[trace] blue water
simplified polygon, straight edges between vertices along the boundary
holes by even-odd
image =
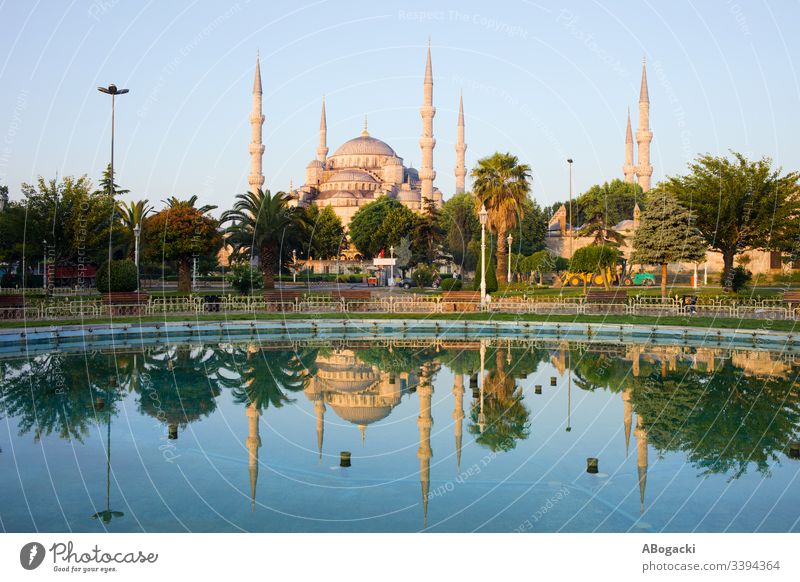
[[[800,462],[787,456],[789,442],[798,438],[800,399],[794,355],[768,352],[651,345],[539,343],[524,346],[495,339],[485,345],[482,395],[479,342],[362,342],[353,345],[177,344],[40,355],[1,360],[0,457],[0,527],[9,532],[57,531],[297,531],[304,532],[487,531],[498,532],[800,531]],[[599,459],[599,473],[586,473],[587,456]],[[352,466],[340,468],[340,451],[351,451]]]

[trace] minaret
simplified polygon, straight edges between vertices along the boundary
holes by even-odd
[[[625,146],[625,163],[623,167],[624,177],[624,181],[627,183],[633,183],[634,177],[634,161],[633,142],[630,113],[628,108],[626,135]]]
[[[249,146],[249,151],[251,159],[251,163],[250,174],[248,178],[250,189],[253,193],[262,188],[265,180],[262,171],[262,161],[265,148],[262,142],[262,128],[265,118],[262,113],[262,91],[260,67],[260,61],[257,53],[256,67],[253,90],[253,109],[250,118],[252,133],[251,142]]]
[[[624,421],[625,449],[626,459],[628,456],[629,447],[632,425],[632,417],[633,407],[631,401],[632,391],[628,386],[622,393]]]
[[[433,166],[433,150],[435,146],[435,140],[433,136],[433,119],[435,115],[435,109],[433,105],[433,88],[430,44],[429,40],[424,83],[424,95],[423,104],[420,110],[422,121],[422,135],[420,139],[421,155],[421,166],[419,172],[419,177],[421,181],[421,194],[423,199],[433,200],[433,181],[436,176]]]
[[[454,399],[454,410],[453,414],[457,464],[457,468],[460,472],[461,451],[462,447],[463,423],[465,416],[463,405],[464,390],[463,377],[462,373],[455,373],[453,391]]]
[[[317,150],[317,160],[324,164],[326,161],[329,149],[327,147],[327,130],[326,113],[324,95],[322,101],[321,117],[320,121],[319,136],[319,144]]]
[[[420,461],[420,477],[423,511],[423,528],[427,528],[427,514],[430,479],[430,460],[432,456],[432,450],[430,444],[430,435],[433,422],[431,411],[431,400],[433,389],[428,369],[422,369],[420,375],[420,379],[417,394],[419,401],[419,410],[418,423],[420,444],[418,451],[418,457]]]
[[[640,186],[645,193],[650,190],[650,182],[653,171],[650,161],[650,146],[653,136],[649,124],[649,98],[646,74],[646,64],[644,60],[643,61],[639,105],[639,119],[638,128],[636,134],[636,139],[638,147],[638,162],[636,169]]]
[[[259,431],[259,427],[260,411],[253,402],[246,409],[249,428],[248,437],[246,441],[246,445],[249,452],[249,471],[251,494],[251,510],[254,511],[258,473],[258,450],[261,446],[261,441]]]
[[[640,497],[640,512],[644,513],[644,504],[648,464],[648,438],[647,431],[643,424],[642,419],[637,412],[637,425],[635,430],[635,434],[637,441],[637,468]]]
[[[459,106],[457,130],[457,139],[455,149],[457,154],[455,172],[456,181],[455,194],[460,194],[465,192],[465,179],[467,172],[465,164],[465,152],[467,148],[465,141],[465,129],[463,107],[463,96],[461,96],[459,102]]]
[[[324,401],[324,396],[320,394],[314,404],[314,408],[316,419],[317,444],[320,464],[322,463],[322,457],[324,434],[324,416],[326,409]]]

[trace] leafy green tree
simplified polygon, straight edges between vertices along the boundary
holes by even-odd
[[[424,208],[422,213],[413,215],[412,238],[413,264],[424,263],[430,265],[440,258],[444,232],[440,226],[439,211],[431,200],[425,200]]]
[[[517,227],[511,231],[513,236],[512,250],[520,254],[527,256],[546,248],[546,243],[547,231],[549,219],[545,212],[532,198],[528,196],[523,200],[522,207],[522,218]]]
[[[573,254],[569,267],[570,272],[579,273],[584,274],[584,291],[585,291],[589,275],[597,273],[602,273],[607,275],[609,271],[615,269],[618,261],[621,256],[621,252],[616,248],[612,246],[602,245],[590,245],[576,250]],[[604,282],[607,289],[609,276],[604,276]]]
[[[578,232],[578,236],[593,238],[592,245],[605,245],[617,247],[622,246],[625,241],[624,237],[618,232],[612,228],[606,220],[605,215],[601,213],[597,213],[590,216],[588,220]]]
[[[610,182],[594,185],[576,198],[573,209],[575,223],[579,225],[589,221],[592,217],[601,216],[603,223],[611,227],[624,220],[632,218],[635,204],[639,203],[641,209],[643,194],[641,188],[632,183],[628,183],[619,179],[615,179]]]
[[[700,156],[690,165],[688,175],[668,178],[666,186],[682,204],[691,210],[696,218],[695,224],[711,249],[721,253],[724,265],[723,288],[730,291],[735,256],[747,249],[780,249],[797,243],[790,238],[799,218],[798,195],[800,174],[793,172],[782,174],[780,168],[773,168],[769,158],[752,161],[739,153],[733,151],[731,157],[714,157],[708,154]]]
[[[263,289],[263,277],[259,270],[252,267],[247,262],[239,262],[232,265],[227,277],[228,283],[241,294],[250,294]]]
[[[120,248],[122,231],[115,219],[115,200],[107,192],[93,191],[91,182],[85,175],[78,178],[67,176],[58,181],[39,178],[36,185],[22,184],[22,191],[26,213],[24,236],[20,240],[28,249],[23,250],[27,258],[34,259],[36,255],[30,256],[29,250],[38,251],[38,257],[42,254],[42,241],[47,239],[49,260],[57,264],[97,264],[117,255],[116,251]]]
[[[274,275],[281,262],[288,262],[292,250],[300,246],[304,232],[308,231],[304,213],[289,205],[290,196],[282,191],[272,195],[269,190],[259,190],[255,193],[249,192],[237,195],[233,209],[225,212],[222,216],[222,223],[229,225],[226,230],[227,237],[226,242],[234,248],[231,256],[234,260],[245,259],[249,261],[250,257],[257,255],[260,260],[264,289],[274,289]]]
[[[191,288],[191,269],[194,258],[217,253],[222,243],[222,238],[218,230],[219,222],[188,203],[174,206],[170,206],[151,216],[146,221],[144,230],[145,236],[145,255],[150,261],[163,264],[164,261],[176,261],[178,268],[178,292],[189,292]]]
[[[472,271],[475,267],[475,254],[468,251],[468,246],[471,241],[479,239],[480,235],[480,224],[476,213],[474,197],[469,193],[462,193],[454,196],[444,203],[439,214],[439,225],[444,234],[444,250],[451,255],[455,264],[459,266],[462,271]]]
[[[396,267],[401,270],[401,275],[405,277],[405,270],[410,266],[412,259],[411,243],[408,237],[402,237],[395,249]]]
[[[122,189],[114,182],[112,191],[111,168],[110,162],[103,172],[98,188],[95,192],[95,194],[111,194],[113,198],[119,195],[123,195],[127,194],[131,191],[127,189]]]
[[[339,256],[345,243],[345,231],[340,219],[330,206],[320,207],[314,203],[304,209],[307,228],[304,234],[304,247],[307,256],[323,259],[328,259]]]
[[[488,225],[499,241],[496,248],[496,277],[499,282],[507,283],[506,263],[507,247],[505,243],[507,233],[513,230],[524,215],[524,202],[531,189],[531,170],[529,165],[520,163],[517,157],[508,153],[502,154],[498,152],[488,157],[480,159],[471,174],[473,178],[473,191],[476,198],[477,210],[484,204],[488,212]]]
[[[348,227],[351,241],[359,252],[366,258],[371,258],[378,255],[382,249],[386,254],[390,246],[397,246],[404,235],[411,240],[414,223],[414,213],[398,201],[387,196],[383,196],[357,210]]]
[[[699,231],[695,227],[693,214],[683,206],[664,188],[658,188],[648,193],[646,209],[641,214],[639,227],[634,236],[631,262],[635,264],[661,264],[661,283],[662,299],[667,297],[667,263],[701,261],[705,257],[707,245]]]
[[[547,250],[541,250],[528,257],[523,263],[526,272],[538,273],[539,279],[539,284],[543,285],[543,273],[555,270],[557,262],[557,257]]]

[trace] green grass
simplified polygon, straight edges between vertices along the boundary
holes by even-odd
[[[100,325],[112,323],[142,323],[197,321],[254,321],[342,319],[357,320],[368,319],[391,320],[426,319],[480,321],[508,321],[562,323],[630,324],[646,326],[654,325],[720,329],[738,329],[794,332],[799,323],[791,321],[669,316],[663,317],[647,316],[603,315],[558,315],[483,313],[454,314],[450,313],[418,314],[354,313],[347,314],[335,313],[305,314],[301,313],[259,313],[255,318],[250,313],[230,314],[202,313],[196,316],[180,315],[137,317],[123,317],[77,320],[29,321],[27,328],[40,327],[74,325]],[[0,329],[23,328],[23,321],[1,321]]]

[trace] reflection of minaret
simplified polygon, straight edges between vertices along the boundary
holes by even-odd
[[[316,423],[317,441],[319,457],[319,462],[322,463],[322,456],[324,433],[324,416],[326,409],[324,401],[321,395],[315,402],[314,409],[316,417]]]
[[[632,364],[632,372],[634,377],[638,377],[640,374],[640,364],[641,350],[640,346],[634,346],[629,346],[628,351],[627,358],[631,360]]]
[[[647,431],[643,424],[641,416],[637,412],[637,425],[634,432],[637,440],[637,464],[638,480],[640,496],[640,511],[644,513],[644,503],[648,464],[648,438]]]
[[[251,160],[250,174],[248,180],[251,192],[255,192],[263,187],[264,181],[264,177],[262,171],[262,164],[265,148],[262,142],[262,129],[265,118],[262,113],[262,90],[260,68],[260,61],[257,54],[256,66],[253,90],[253,107],[250,120],[252,134],[249,149]]]
[[[326,118],[325,101],[323,95],[319,134],[319,144],[317,150],[317,160],[325,164],[329,150],[327,147],[327,127]]]
[[[423,509],[423,528],[427,527],[427,515],[430,478],[430,460],[432,456],[432,450],[430,444],[430,435],[433,422],[431,411],[431,400],[433,389],[428,370],[423,368],[420,373],[420,380],[417,392],[420,407],[418,421],[420,443],[418,451],[418,457],[420,461],[420,475]]]
[[[456,181],[455,194],[460,194],[465,192],[465,179],[467,172],[465,165],[465,152],[467,148],[465,141],[465,128],[463,108],[463,97],[460,97],[459,106],[457,130],[457,139],[455,149],[457,154],[455,172]]]
[[[258,450],[261,446],[261,441],[259,431],[259,421],[261,413],[253,402],[246,408],[246,414],[248,418],[248,436],[246,440],[246,444],[249,454],[249,474],[251,493],[251,508],[254,512],[258,472]]]
[[[433,136],[433,119],[435,115],[435,109],[433,105],[433,85],[430,46],[429,41],[427,55],[424,84],[424,97],[423,104],[420,110],[423,128],[420,140],[421,154],[421,165],[419,171],[419,177],[421,181],[421,194],[423,199],[434,201],[433,190],[433,184],[436,174],[433,168],[433,150],[435,146],[435,140]]]
[[[649,191],[650,187],[650,182],[653,171],[650,161],[650,144],[654,134],[650,131],[649,120],[649,96],[647,83],[645,62],[643,60],[640,91],[639,110],[639,120],[636,135],[636,139],[638,147],[638,163],[636,167],[636,173],[638,177],[639,184],[643,192]]]
[[[625,146],[625,163],[623,167],[624,179],[626,183],[633,183],[634,177],[633,141],[630,114],[630,110],[628,110],[627,124]]]
[[[453,416],[455,427],[454,425],[457,462],[457,466],[460,471],[460,466],[462,443],[462,438],[463,420],[465,417],[463,406],[464,389],[463,380],[463,374],[456,373],[454,379],[453,393],[454,397],[454,409]]]
[[[629,446],[632,424],[632,413],[633,409],[631,401],[632,392],[630,388],[626,388],[622,393],[624,417],[625,446],[626,458],[628,457]]]

